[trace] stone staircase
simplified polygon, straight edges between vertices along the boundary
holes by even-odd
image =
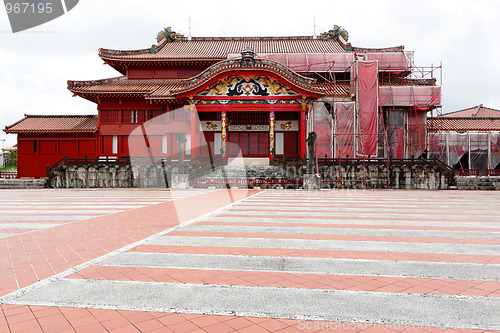
[[[270,179],[288,177],[293,177],[293,175],[288,174],[285,170],[278,166],[264,166],[254,165],[250,166],[232,165],[228,165],[226,166],[221,166],[216,168],[212,171],[209,171],[196,175],[195,179],[251,179],[255,178],[262,179]]]
[[[214,169],[192,176],[190,181],[191,187],[208,187],[257,188],[295,188],[300,186],[300,182],[295,180],[298,176],[288,172],[279,166],[269,165],[268,159],[250,159],[246,158],[231,160],[227,165],[218,167]]]
[[[0,189],[41,189],[46,187],[46,180],[44,179],[0,179]]]
[[[457,189],[460,190],[500,190],[500,176],[457,176],[456,181]]]

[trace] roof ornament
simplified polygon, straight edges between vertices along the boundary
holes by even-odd
[[[255,53],[250,47],[246,47],[241,54],[242,58],[241,57],[240,64],[243,66],[253,66],[255,63]]]
[[[328,31],[328,32],[321,33],[320,38],[320,39],[325,40],[338,40],[339,35],[340,36],[347,42],[349,36],[347,30],[335,24],[333,29]]]
[[[157,34],[157,42],[159,43],[164,39],[166,39],[167,42],[173,42],[173,41],[182,39],[185,36],[181,34],[173,31],[172,30],[170,26],[166,28],[165,28]]]

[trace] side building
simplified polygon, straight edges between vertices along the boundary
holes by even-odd
[[[186,140],[185,157],[191,159],[201,159],[213,156],[228,158],[239,156],[262,160],[267,163],[276,158],[297,158],[307,156],[305,139],[313,130],[317,135],[315,156],[322,158],[417,158],[426,153],[426,113],[441,106],[441,90],[434,77],[416,79],[412,53],[405,51],[403,46],[375,49],[370,49],[352,46],[344,29],[336,27],[318,36],[266,37],[184,37],[167,28],[158,33],[157,43],[149,48],[131,51],[100,49],[98,54],[104,62],[120,73],[120,77],[91,81],[68,81],[68,89],[74,94],[96,104],[98,116],[50,116],[51,121],[44,122],[45,116],[29,116],[6,128],[4,132],[19,134],[19,177],[44,177],[47,168],[65,156],[95,158],[106,156],[159,159],[174,158],[178,155],[177,133],[181,132]]]
[[[468,176],[500,176],[500,111],[481,105],[441,115],[440,116],[428,119],[429,145],[432,156],[444,162],[448,165],[454,168],[459,175]]]

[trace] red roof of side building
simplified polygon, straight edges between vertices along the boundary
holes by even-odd
[[[124,50],[99,49],[99,55],[102,59],[128,61],[157,61],[180,60],[220,60],[227,59],[228,54],[241,53],[246,47],[250,47],[256,53],[268,53],[272,54],[283,53],[347,53],[344,41],[340,39],[336,40],[315,39],[309,36],[296,36],[292,37],[194,37],[189,40],[186,38],[170,42],[164,39],[156,46],[157,50],[156,52],[152,49],[132,50],[128,51]]]
[[[175,99],[171,92],[181,88],[183,85],[181,79],[157,79],[135,80],[130,80],[126,76],[109,79],[89,81],[68,81],[68,89],[76,94],[83,95],[88,94],[89,96],[106,95],[140,95],[150,99]],[[320,83],[315,86],[321,89],[326,96],[349,96],[351,86],[347,83]]]
[[[129,79],[125,76],[120,77],[107,79],[87,81],[68,81],[68,89],[75,93],[83,94],[87,93],[96,94],[140,94],[142,95],[151,93],[161,88],[167,91],[181,87],[181,79]]]
[[[428,119],[428,129],[432,131],[440,131],[438,130],[447,131],[500,131],[500,110],[489,108],[482,105],[473,107],[445,114],[437,117]]]
[[[480,105],[469,108],[441,115],[442,117],[449,118],[461,117],[465,117],[484,118],[484,117],[491,118],[500,118],[500,110],[492,109],[493,108],[484,107],[482,104]]]
[[[98,120],[97,115],[66,115],[62,116],[56,115],[25,115],[25,117],[17,122],[9,126],[6,126],[4,130],[7,133],[14,133],[18,134],[23,133],[35,133],[39,134],[58,133],[82,133],[89,134],[96,133],[98,129]]]

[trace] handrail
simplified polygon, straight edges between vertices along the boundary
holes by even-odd
[[[0,179],[14,179],[18,178],[18,174],[17,171],[0,171]]]

